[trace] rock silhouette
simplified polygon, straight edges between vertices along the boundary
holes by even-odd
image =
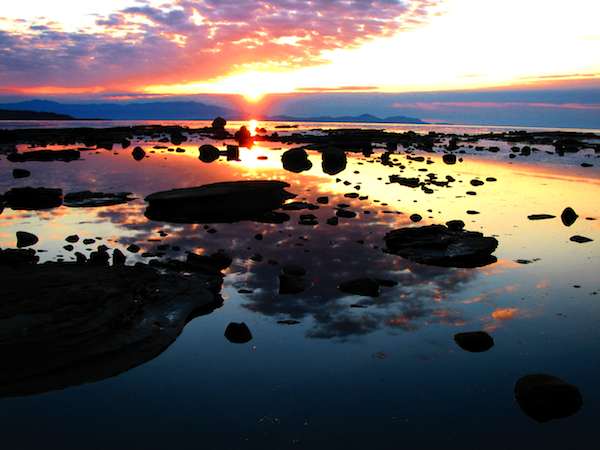
[[[570,416],[578,412],[582,406],[583,400],[581,395],[577,387],[567,383],[559,378],[550,375],[542,374],[533,374],[522,377],[518,380],[514,389],[516,399],[520,407],[524,413],[533,419],[539,422],[545,422]]]

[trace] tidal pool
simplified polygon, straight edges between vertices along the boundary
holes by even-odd
[[[239,160],[199,161],[198,145],[233,143],[192,136],[179,146],[152,139],[134,141],[125,149],[82,151],[80,161],[12,163],[0,156],[0,194],[18,186],[61,188],[64,193],[80,191],[131,192],[136,199],[126,204],[96,208],[56,208],[42,211],[4,210],[0,215],[0,248],[15,248],[17,231],[33,232],[40,240],[33,247],[42,261],[75,261],[74,250],[87,255],[100,244],[127,254],[127,265],[161,258],[183,259],[188,251],[203,255],[223,250],[234,259],[224,278],[223,307],[189,322],[175,343],[153,360],[109,379],[30,396],[10,396],[0,399],[0,429],[8,448],[354,448],[572,448],[594,439],[599,415],[600,271],[600,166],[596,155],[588,150],[560,157],[543,147],[531,157],[508,158],[512,143],[494,141],[501,151],[489,154],[468,149],[454,165],[445,164],[440,154],[400,148],[390,156],[391,164],[382,164],[383,147],[368,155],[347,152],[346,168],[333,176],[324,172],[320,152],[308,150],[311,169],[296,173],[282,169],[282,153],[298,146],[265,141],[240,150]],[[297,200],[317,205],[319,209],[287,211],[291,219],[283,223],[178,224],[146,219],[146,195],[159,191],[231,180],[286,180]],[[412,214],[423,217],[417,226],[463,219],[465,228],[499,240],[494,264],[472,269],[425,266],[385,252],[384,236],[390,230],[413,225]],[[531,373],[550,373],[579,387],[584,405],[575,415],[541,424],[526,416],[516,403],[513,389],[518,378]],[[383,288],[377,298],[346,295],[337,288],[341,282],[364,277],[392,280],[398,285]],[[280,295],[278,276],[286,263],[305,267],[310,287],[300,294]],[[453,340],[455,333],[480,330],[492,334],[495,346],[483,353],[464,352]],[[454,179],[448,186],[432,186],[433,193],[389,182],[397,174],[403,165],[402,177],[421,177],[434,173],[439,180]],[[222,335],[230,322],[246,322],[254,338],[246,344],[232,344]],[[566,207],[572,207],[580,217],[569,227],[559,217]],[[337,227],[326,223],[340,209],[357,213],[355,218],[340,218]],[[64,250],[66,236],[77,234],[81,239],[72,251]],[[302,214],[315,214],[318,225],[299,224]],[[134,146],[142,146],[147,156],[136,162],[131,153]],[[30,177],[13,179],[14,168],[29,169]],[[550,214],[556,218],[540,221],[527,219],[531,214]],[[582,244],[569,240],[577,234],[593,240]],[[132,243],[142,248],[137,254],[126,251]],[[19,152],[35,150],[21,143]]]

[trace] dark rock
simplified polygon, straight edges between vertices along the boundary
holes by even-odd
[[[0,333],[0,397],[30,395],[96,381],[117,375],[152,359],[162,353],[178,337],[186,323],[199,314],[210,312],[221,303],[215,295],[206,289],[207,278],[198,276],[190,277],[171,274],[162,275],[147,267],[95,267],[85,264],[63,263],[44,264],[2,268],[6,277],[0,285],[0,315],[2,322]],[[27,323],[27,334],[21,331]]]
[[[322,168],[323,172],[329,175],[335,175],[345,170],[347,166],[347,158],[345,152],[335,150],[337,151],[324,151],[322,154]]]
[[[32,151],[24,153],[13,153],[7,156],[7,159],[12,162],[27,162],[31,161],[42,162],[59,161],[68,162],[80,159],[80,152],[77,150],[39,150],[37,151]]]
[[[60,189],[23,187],[25,188],[14,188],[5,193],[4,200],[9,207],[14,210],[27,210],[50,209],[61,206],[63,199],[62,190]]]
[[[480,180],[474,179],[470,181],[470,184],[473,186],[480,186],[484,185],[484,182]]]
[[[15,267],[19,267],[25,265],[30,265],[37,264],[39,258],[33,249],[0,249],[0,266]],[[2,276],[9,276],[3,269]],[[0,290],[3,286],[3,283],[0,283]]]
[[[464,221],[460,220],[451,220],[447,222],[446,221],[446,226],[452,231],[460,231],[464,229],[465,225]]]
[[[223,252],[217,252],[210,255],[200,255],[189,252],[187,256],[186,262],[188,266],[198,273],[198,271],[216,275],[228,268],[233,261],[232,258]]]
[[[318,220],[316,216],[312,214],[302,214],[304,215],[300,215],[299,222],[300,225],[313,226],[319,225],[318,224]]]
[[[96,251],[90,253],[89,264],[96,266],[108,266],[110,258],[109,254],[104,246],[99,246]]]
[[[249,329],[245,323],[239,323],[231,322],[227,327],[224,334],[227,340],[233,343],[241,344],[246,343],[252,340],[252,335]]]
[[[241,126],[241,128],[235,133],[234,137],[237,142],[238,140],[238,142],[240,146],[249,148],[253,146],[253,140],[252,136],[250,132],[247,128],[246,126]]]
[[[288,264],[282,267],[282,271],[285,275],[294,276],[305,276],[307,272],[306,269],[301,266],[293,264]]]
[[[342,218],[354,218],[358,215],[355,212],[344,209],[337,209],[336,212],[336,216]]]
[[[312,164],[308,158],[308,154],[304,149],[300,148],[294,148],[296,149],[291,149],[283,153],[281,158],[284,169],[296,173],[298,173],[312,169]]]
[[[475,332],[469,332],[459,333],[454,336],[455,343],[464,350],[471,352],[485,352],[494,346],[494,339],[487,333],[483,331],[477,331]]]
[[[127,251],[131,253],[137,253],[140,251],[140,247],[134,244],[130,244],[127,248]]]
[[[286,320],[281,320],[277,321],[278,324],[287,325],[295,325],[300,323],[299,321],[290,319],[284,319]]]
[[[114,193],[93,192],[89,191],[84,191],[80,192],[70,193],[64,196],[64,206],[77,208],[78,207],[102,207],[123,204],[133,200],[128,192]]]
[[[13,169],[12,174],[13,178],[18,179],[30,177],[31,173],[29,170],[23,169]]]
[[[132,156],[134,160],[139,161],[143,160],[145,158],[146,154],[146,153],[142,148],[138,146],[137,148],[136,146],[132,152]]]
[[[564,225],[568,227],[574,224],[579,216],[576,213],[571,207],[566,207],[563,211],[561,215],[561,220]]]
[[[78,235],[70,235],[65,238],[65,241],[71,243],[77,243],[79,240],[80,239]]]
[[[16,231],[17,244],[17,248],[22,248],[29,247],[36,244],[39,240],[37,236],[31,233],[26,232],[22,231]]]
[[[390,175],[389,178],[390,183],[397,183],[403,186],[414,188],[415,188],[419,187],[421,183],[419,178],[412,178],[402,177],[398,175]]]
[[[570,241],[578,243],[585,243],[592,242],[593,240],[593,239],[578,235],[573,235],[575,236],[570,237]]]
[[[219,149],[212,145],[206,144],[199,147],[199,159],[206,163],[210,163],[215,161],[219,158],[220,154]]]
[[[213,121],[212,124],[212,128],[216,130],[224,130],[227,123],[227,122],[224,118],[220,117],[216,117]]]
[[[452,154],[444,154],[442,158],[444,163],[450,165],[456,164],[457,159],[456,155]]]
[[[319,209],[319,207],[315,205],[311,204],[307,202],[303,202],[295,201],[296,202],[292,202],[284,204],[281,209],[283,210],[290,211],[297,211],[306,209],[310,210],[314,210]]]
[[[369,278],[362,278],[343,282],[338,286],[339,290],[347,294],[363,296],[375,297],[379,296],[380,285],[375,279]]]
[[[316,199],[317,203],[322,204],[328,204],[329,200],[330,199],[326,196],[321,196]]]
[[[412,214],[410,217],[410,219],[411,221],[416,223],[421,221],[422,220],[422,216],[418,214]]]
[[[492,237],[485,237],[482,233],[459,230],[452,230],[442,225],[432,225],[415,228],[404,228],[395,230],[386,234],[385,239],[386,245],[389,252],[419,263],[438,266],[469,268],[484,266],[496,262],[496,258],[491,255],[497,247],[498,241]]]
[[[557,419],[561,419],[575,414],[581,409],[583,402],[582,397],[577,387],[568,383],[554,376],[543,374],[533,374],[522,377],[518,380],[514,389],[516,399],[522,411],[527,415],[538,422],[542,423]]]
[[[193,188],[178,189],[156,193],[149,196],[145,200],[150,203],[145,214],[149,219],[163,221],[181,223],[229,223],[244,220],[252,220],[259,221],[274,210],[281,208],[285,201],[296,196],[284,190],[290,185],[280,181],[256,180],[258,181],[244,181],[216,183]]]
[[[548,214],[533,214],[528,216],[528,219],[533,221],[536,220],[543,220],[552,219],[556,217],[556,216]]]
[[[118,249],[114,249],[113,252],[112,258],[113,266],[120,267],[125,265],[126,261],[126,256]]]
[[[74,250],[74,246],[70,244],[63,246],[63,249],[70,252]]]
[[[333,226],[337,226],[339,222],[339,218],[336,216],[337,217],[332,217],[327,219],[326,222],[329,225]]]

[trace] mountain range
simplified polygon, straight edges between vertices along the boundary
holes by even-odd
[[[193,101],[136,102],[130,103],[113,103],[67,104],[44,100],[32,100],[20,102],[0,104],[0,109],[15,111],[25,111],[41,113],[50,113],[68,116],[80,120],[84,119],[91,120],[101,119],[108,120],[211,120],[218,116],[224,117],[230,120],[247,119],[244,114],[229,108]],[[268,116],[259,118],[264,120],[305,122],[336,122],[422,124],[427,123],[420,119],[406,116],[394,116],[382,118],[368,114],[364,114],[356,116],[330,116],[304,117],[285,115]],[[43,118],[37,118],[32,114],[30,120],[43,120]]]

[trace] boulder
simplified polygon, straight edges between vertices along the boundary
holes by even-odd
[[[568,227],[574,224],[578,218],[579,217],[575,211],[570,207],[566,207],[563,211],[561,215],[561,220],[564,225]]]
[[[323,151],[322,156],[322,168],[323,172],[329,175],[335,175],[345,170],[347,166],[347,158],[345,152],[339,150],[337,151]]]
[[[220,153],[219,149],[212,145],[206,144],[199,147],[199,158],[202,162],[209,163],[216,161],[220,157]]]
[[[497,247],[498,241],[492,237],[486,237],[482,233],[459,230],[454,230],[442,225],[432,225],[420,227],[396,229],[386,234],[385,241],[388,252],[422,264],[449,267],[471,268],[484,266],[496,262],[496,258],[492,254]]]
[[[20,231],[16,231],[17,244],[17,248],[22,248],[29,247],[35,245],[39,241],[38,237],[34,234],[28,232]]]
[[[544,423],[552,420],[564,418],[573,415],[579,411],[583,403],[582,397],[577,387],[567,383],[559,378],[550,375],[542,374],[532,374],[520,378],[515,385],[514,391],[517,402],[524,413],[536,421]]]
[[[233,343],[241,344],[246,343],[252,340],[252,335],[249,329],[245,323],[239,323],[231,322],[227,327],[224,334],[227,340]]]
[[[295,173],[300,173],[311,169],[312,165],[305,150],[301,148],[294,148],[296,149],[291,149],[283,153],[281,158],[284,169]]]
[[[142,148],[138,146],[137,148],[136,146],[132,152],[132,156],[134,160],[139,161],[143,160],[145,158],[146,154],[146,153]]]
[[[454,340],[459,347],[469,352],[485,352],[494,346],[494,340],[487,332],[481,331],[476,331],[474,332],[469,332],[459,333],[454,336]]]
[[[221,117],[216,117],[212,122],[212,128],[215,130],[223,131],[224,130],[227,123],[226,119],[225,119]]]
[[[245,220],[259,221],[263,217],[282,206],[286,200],[296,196],[284,190],[290,185],[280,181],[257,180],[253,181],[223,182],[191,188],[178,189],[160,192],[148,196],[146,200],[149,204],[145,214],[149,219],[154,220],[179,223],[230,223]]]

